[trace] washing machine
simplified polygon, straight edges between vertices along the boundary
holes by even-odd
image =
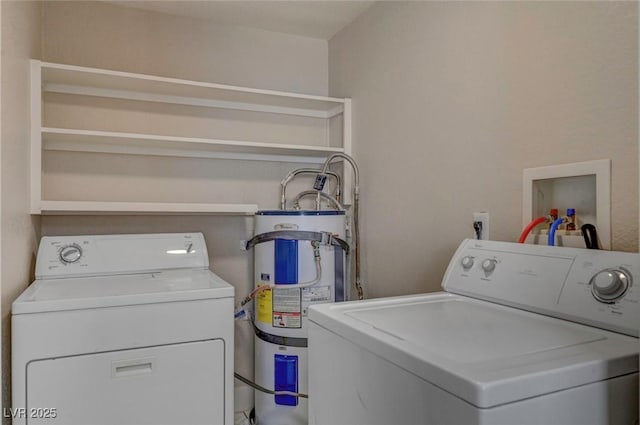
[[[209,270],[208,253],[203,235],[199,233],[169,234],[43,237],[39,246],[36,263],[36,279],[12,304],[12,388],[13,406],[10,410],[14,425],[31,424],[137,424],[233,424],[233,322],[234,288]]]
[[[342,303],[310,306],[309,315],[309,384],[310,423],[317,425],[348,424],[456,424],[482,425],[491,424],[633,425],[638,423],[638,328],[640,324],[640,254],[529,245],[490,241],[465,240],[454,254],[443,279],[443,292]]]

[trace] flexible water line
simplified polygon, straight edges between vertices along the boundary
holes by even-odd
[[[311,195],[315,196],[319,196],[330,201],[337,210],[341,211],[345,210],[344,206],[335,198],[329,194],[324,192],[320,192],[315,190],[308,190],[301,192],[294,198],[293,203],[293,208],[296,210],[300,210],[300,200],[303,198]]]
[[[599,245],[597,232],[595,226],[587,223],[581,226],[581,230],[585,243],[587,249],[600,249]]]
[[[322,280],[322,272],[320,250],[320,243],[317,241],[310,241],[313,248],[314,258],[316,273],[315,278],[309,281],[295,284],[271,284],[261,285],[255,288],[240,304],[241,308],[254,299],[259,292],[269,289],[293,289],[306,288],[314,285]],[[238,310],[235,314],[239,314],[243,310]]]
[[[548,218],[546,216],[542,216],[535,219],[530,222],[523,230],[518,240],[518,243],[525,243],[526,238],[533,229],[540,224],[548,221]]]
[[[330,165],[335,159],[340,158],[344,159],[350,164],[354,171],[353,198],[352,214],[353,220],[353,242],[352,252],[355,259],[355,285],[359,300],[364,298],[361,277],[360,252],[359,219],[359,169],[353,158],[346,154],[342,153],[334,153],[328,157],[325,161],[322,169],[322,173],[326,173]]]
[[[558,227],[561,223],[562,224],[565,220],[564,216],[560,218],[556,219],[552,224],[549,231],[548,240],[548,246],[554,246],[555,244],[555,234]]]
[[[266,388],[261,386],[254,382],[244,377],[236,372],[234,372],[234,377],[239,380],[253,388],[264,393],[274,395],[287,395],[291,396],[304,398],[308,398],[307,394],[300,393],[289,391],[280,391],[270,390]]]
[[[286,188],[290,181],[297,176],[301,174],[318,174],[322,171],[320,169],[308,168],[302,168],[291,171],[281,182],[281,191],[280,210],[286,210]],[[331,171],[327,171],[325,174],[335,179],[335,199],[339,202],[341,202],[341,177],[338,173]]]

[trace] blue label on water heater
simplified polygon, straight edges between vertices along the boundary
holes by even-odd
[[[282,355],[276,354],[274,358],[274,391],[288,391],[298,393],[298,356],[292,355]],[[298,405],[298,397],[291,395],[275,395],[275,403],[279,405],[296,406]]]
[[[296,284],[298,281],[298,240],[289,240],[277,239],[273,242],[275,243],[274,256],[274,284]]]

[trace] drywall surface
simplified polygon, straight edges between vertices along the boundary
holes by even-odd
[[[2,11],[1,29],[2,33],[1,90],[2,96],[1,161],[1,264],[0,280],[2,299],[2,404],[6,409],[10,408],[10,321],[11,303],[27,286],[33,278],[32,274],[34,257],[40,223],[39,219],[31,217],[29,213],[29,65],[28,59],[40,56],[40,12],[41,6],[39,2],[3,1],[0,4]],[[3,416],[3,423],[11,421]]]
[[[612,159],[612,237],[614,250],[638,251],[638,4],[634,2],[379,2],[329,41],[330,95],[353,97],[353,152],[361,167],[362,231],[363,260],[367,296],[373,297],[438,290],[447,262],[462,239],[473,235],[471,220],[473,211],[489,211],[492,240],[516,241],[521,230],[522,172],[524,168],[608,158]]]
[[[205,21],[95,2],[46,2],[43,12],[43,59],[47,61],[258,88],[326,95],[328,83],[327,41],[258,30],[210,24]],[[277,208],[279,199],[279,182],[291,169],[300,168],[301,164],[177,158],[46,152],[43,189],[51,199],[68,199],[137,201],[136,194],[144,193],[145,201],[182,202],[243,203],[259,204],[261,208]],[[240,250],[240,240],[249,238],[253,230],[253,217],[151,216],[42,217],[42,235],[204,232],[212,270],[235,286],[237,300],[246,296],[253,286],[251,275],[253,254]],[[112,109],[106,102],[92,109],[93,124],[112,130],[125,128],[132,131],[206,137],[210,125],[217,125],[215,137],[233,137],[222,132],[237,122],[222,115],[205,122],[205,115],[187,125],[173,120],[182,116],[178,107],[172,116],[161,109],[155,116],[148,105],[133,105],[125,115]],[[246,376],[253,377],[253,330],[249,322],[243,321],[236,328],[236,370]],[[45,119],[64,126],[73,112],[63,98],[45,111]],[[297,133],[287,132],[286,118],[283,126],[256,136],[278,140],[278,132],[290,138]],[[293,185],[289,193],[297,193]],[[311,188],[311,180],[304,182]]]
[[[43,58],[48,61],[233,85],[323,95],[327,94],[327,41],[248,28],[212,24],[204,20],[169,15],[91,1],[45,2],[43,28]]]

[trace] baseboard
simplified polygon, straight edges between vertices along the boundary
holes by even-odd
[[[254,405],[254,390],[249,386],[245,384],[237,384],[234,388],[234,412],[248,412],[253,409]]]

